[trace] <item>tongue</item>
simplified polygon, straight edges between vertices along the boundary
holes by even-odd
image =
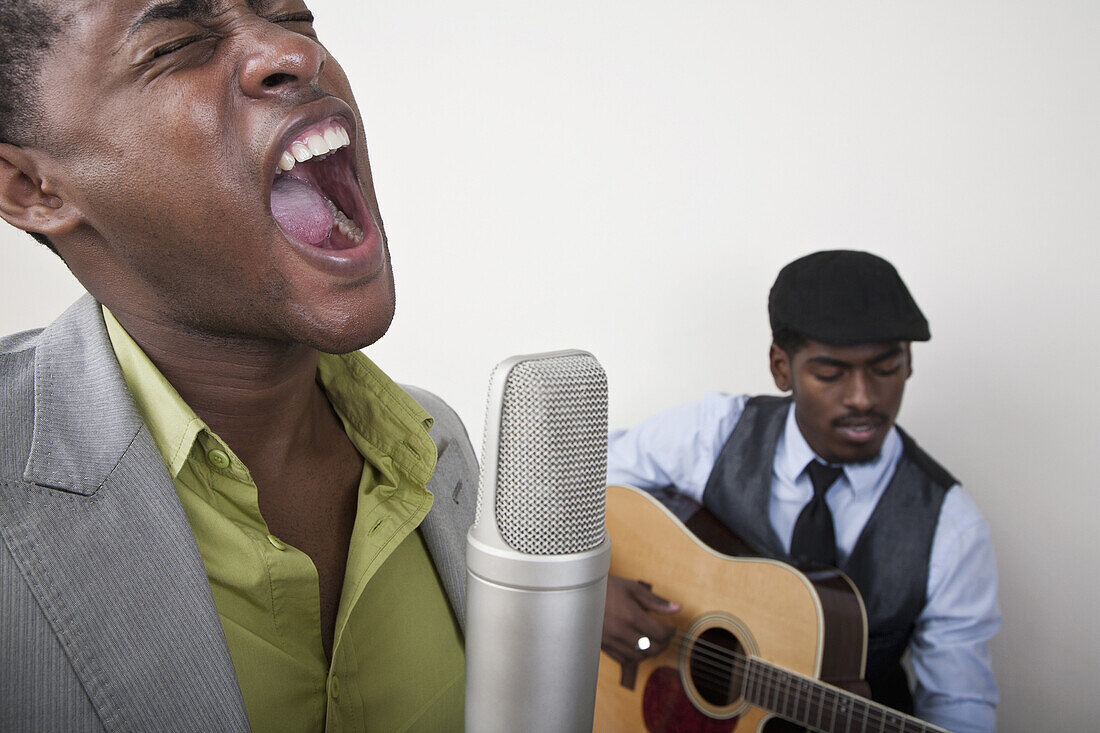
[[[283,229],[300,241],[313,245],[321,244],[329,235],[333,227],[334,220],[323,199],[310,185],[296,178],[284,175],[275,180],[271,193],[271,209],[275,219]]]

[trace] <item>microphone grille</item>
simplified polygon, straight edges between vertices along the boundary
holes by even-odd
[[[552,555],[582,552],[596,548],[604,538],[605,492],[607,444],[607,378],[599,362],[588,353],[577,353],[524,360],[513,366],[504,385],[497,459],[495,516],[500,535],[511,548],[529,555]]]

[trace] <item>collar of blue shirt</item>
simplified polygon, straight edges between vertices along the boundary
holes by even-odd
[[[896,428],[892,426],[878,455],[870,462],[842,464],[843,470],[842,485],[857,495],[874,490],[883,480],[886,472],[893,470],[902,450],[901,440]],[[794,486],[810,461],[817,460],[824,462],[811,448],[798,427],[793,402],[789,409],[784,429],[777,446],[774,468],[784,484]],[[811,486],[807,477],[806,486]]]

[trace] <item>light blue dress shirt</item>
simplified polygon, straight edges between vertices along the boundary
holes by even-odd
[[[914,699],[916,716],[958,733],[989,733],[995,730],[995,707],[1000,697],[993,677],[988,643],[1000,626],[995,560],[988,526],[973,501],[957,484],[945,495],[930,553],[926,604],[919,616],[910,643],[910,658],[916,680]],[[745,409],[749,396],[709,393],[700,400],[657,413],[631,429],[610,432],[607,483],[630,485],[649,490],[670,486],[700,502],[715,461]],[[844,472],[825,497],[834,518],[839,559],[846,560],[892,477],[903,449],[897,429],[891,429],[878,456],[870,462],[843,465]],[[796,519],[814,493],[805,467],[817,458],[800,431],[791,408],[777,446],[772,472],[769,517],[778,536],[788,551]]]

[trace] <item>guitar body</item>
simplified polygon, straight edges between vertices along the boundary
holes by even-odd
[[[658,655],[627,669],[601,652],[594,729],[600,733],[635,731],[703,733],[745,733],[762,730],[802,730],[747,702],[741,692],[747,658],[760,659],[792,672],[842,686],[862,679],[866,648],[866,616],[860,596],[848,578],[832,568],[804,573],[785,563],[760,557],[737,557],[714,550],[711,544],[730,551],[739,541],[707,513],[708,520],[695,523],[697,532],[711,534],[706,545],[654,497],[635,489],[611,485],[607,492],[607,529],[612,541],[611,573],[650,584],[656,594],[681,602],[681,612],[665,618],[683,634]],[[715,675],[707,663],[716,658],[736,660]]]

